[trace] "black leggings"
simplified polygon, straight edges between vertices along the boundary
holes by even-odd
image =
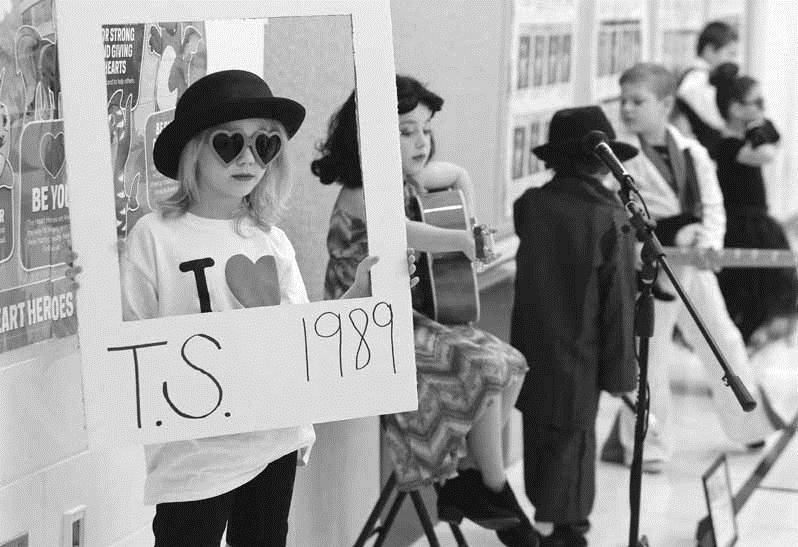
[[[218,547],[227,526],[227,543],[234,547],[285,547],[288,528],[288,519],[294,484],[297,457],[296,452],[292,452],[271,463],[255,478],[231,491],[215,497],[202,500],[157,504],[152,526],[155,537],[155,547]]]

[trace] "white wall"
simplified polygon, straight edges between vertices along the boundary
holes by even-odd
[[[791,0],[753,0],[748,4],[751,24],[748,56],[750,60],[749,67],[751,74],[761,82],[766,103],[766,115],[771,118],[782,134],[781,152],[775,161],[764,168],[770,211],[773,216],[781,220],[786,220],[798,213],[798,58],[795,53],[798,42],[798,3]]]
[[[147,536],[152,511],[141,504],[141,489],[143,482],[143,459],[140,448],[123,448],[100,453],[89,451],[84,427],[79,353],[75,336],[38,343],[0,356],[0,543],[24,532],[29,533],[29,545],[46,547],[60,545],[62,514],[80,505],[86,505],[87,544],[100,546],[143,544],[135,539]]]

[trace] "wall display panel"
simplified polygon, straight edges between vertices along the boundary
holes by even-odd
[[[656,5],[654,16],[654,29],[652,35],[654,60],[661,63],[678,74],[682,72],[688,67],[695,56],[695,48],[697,37],[704,23],[704,11],[702,3],[694,0],[659,0]]]
[[[577,50],[576,17],[576,1],[517,0],[514,6],[511,49],[511,83],[508,104],[508,143],[505,198],[505,215],[512,216],[512,202],[528,187],[541,184],[550,178],[542,164],[531,152],[531,148],[546,141],[548,134],[548,123],[554,111],[574,104],[574,55]]]
[[[648,45],[648,14],[645,3],[628,0],[598,0],[596,8],[596,16],[592,31],[591,96],[594,101],[602,101],[619,95],[618,78],[623,71],[647,57]]]
[[[402,175],[397,134],[383,130],[396,124],[396,96],[388,2],[335,1],[263,2],[114,1],[72,0],[73,9],[59,11],[59,35],[63,43],[61,60],[71,68],[63,79],[67,127],[82,135],[82,142],[66,141],[70,168],[84,179],[72,196],[74,244],[83,264],[79,305],[95,312],[79,323],[88,437],[92,445],[160,442],[413,410],[417,404],[410,301],[407,280],[406,248],[401,188],[390,183]],[[342,19],[346,21],[345,47],[336,48],[355,72],[361,160],[367,216],[382,219],[369,227],[369,250],[381,258],[372,272],[370,298],[288,305],[277,284],[274,256],[218,254],[217,258],[177,257],[197,312],[138,320],[123,320],[118,248],[121,227],[129,226],[136,205],[153,206],[152,192],[132,193],[130,172],[123,175],[127,222],[120,225],[118,156],[128,133],[123,122],[136,121],[133,105],[142,103],[127,90],[128,78],[113,74],[128,55],[159,47],[157,37],[165,31],[160,21],[179,21],[165,29],[179,35],[184,59],[169,66],[169,78],[154,80],[154,90],[166,82],[166,97],[150,91],[159,101],[155,113],[168,112],[189,80],[204,72],[253,65],[249,48],[229,49],[229,37],[257,31],[257,43],[266,44],[270,35],[282,36],[283,47],[269,54],[284,55],[283,65],[323,28],[340,28]],[[206,277],[226,286],[243,307],[227,311],[204,310],[202,292]],[[329,92],[324,82],[311,79],[324,71],[311,64],[329,62],[321,56],[306,66],[309,92],[322,97]],[[145,128],[153,113],[142,113],[145,123],[144,139],[151,139],[167,123],[167,116]],[[265,76],[274,94],[281,97],[283,71]],[[227,41],[211,33],[211,29],[225,26]],[[148,43],[138,46],[137,35],[143,32]],[[310,96],[305,105],[319,104]],[[117,51],[122,57],[108,60]]]
[[[745,0],[706,0],[705,22],[716,21],[722,21],[728,24],[734,28],[740,38],[740,46],[738,50],[737,60],[741,67],[745,67],[746,59],[746,39],[747,35],[746,12],[746,4]]]
[[[74,296],[64,276],[64,257],[70,243],[69,187],[65,163],[60,74],[58,62],[58,39],[55,32],[53,0],[29,0],[18,2],[6,2],[0,9],[0,144],[0,353],[52,338],[74,334],[77,330]]]
[[[177,181],[165,177],[155,169],[152,158],[152,146],[161,129],[173,120],[176,101],[188,85],[205,75],[207,60],[205,25],[203,21],[181,21],[177,22],[153,22],[119,25],[111,24],[102,26],[103,39],[115,205],[117,235],[121,239],[125,238],[138,219],[157,207],[157,203],[177,190]]]

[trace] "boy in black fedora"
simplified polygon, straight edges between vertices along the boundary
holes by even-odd
[[[523,414],[525,489],[535,509],[536,527],[542,535],[541,545],[584,545],[595,493],[595,423],[600,391],[617,394],[635,389],[637,369],[633,349],[633,311],[635,292],[635,258],[634,237],[624,231],[628,216],[619,199],[601,183],[610,172],[592,152],[584,149],[583,140],[590,131],[603,131],[609,138],[608,144],[622,162],[636,156],[637,148],[616,141],[613,129],[600,107],[588,106],[556,111],[550,125],[548,142],[532,150],[555,174],[543,187],[528,189],[514,204],[514,226],[520,242],[516,257],[517,268],[510,342],[526,356],[530,368],[516,406]]]

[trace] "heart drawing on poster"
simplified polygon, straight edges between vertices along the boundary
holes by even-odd
[[[52,179],[56,179],[63,168],[65,160],[64,139],[64,133],[60,132],[54,135],[48,132],[43,135],[40,142],[39,152],[42,165]]]
[[[276,263],[274,256],[262,256],[254,263],[244,255],[238,254],[228,258],[225,269],[226,281],[231,291],[238,301],[246,308],[277,305],[280,303],[280,289]]]

